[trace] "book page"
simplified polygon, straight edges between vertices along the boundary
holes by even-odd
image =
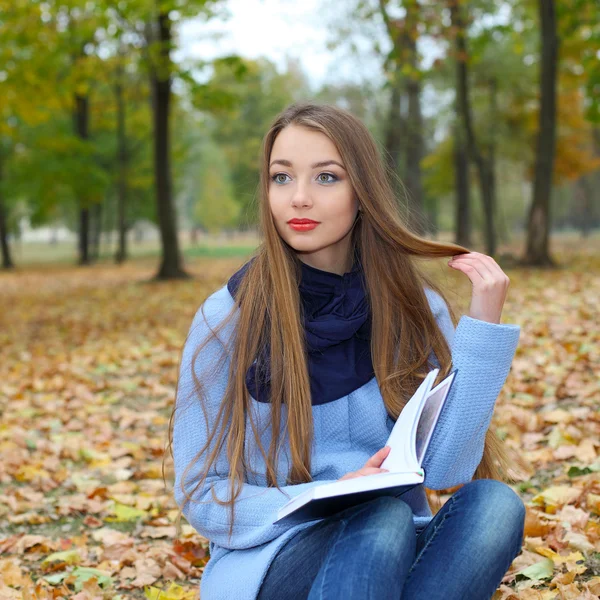
[[[381,464],[381,468],[389,469],[390,472],[417,471],[420,467],[414,449],[413,435],[416,428],[416,422],[421,411],[421,405],[426,395],[438,374],[439,369],[435,369],[428,374],[401,412],[386,442],[391,448],[388,455]]]
[[[457,370],[455,370],[434,388],[427,395],[417,428],[415,445],[418,463],[422,464],[425,453],[430,441],[444,403],[448,395]]]
[[[365,476],[352,478],[347,480],[338,481],[314,487],[313,498],[335,497],[335,496],[402,485],[409,484],[414,484],[422,482],[424,478],[419,472],[400,472],[394,473],[391,472],[387,473],[381,473]]]
[[[354,505],[382,495],[398,496],[424,481],[424,475],[420,473],[382,473],[319,485],[307,490],[289,501],[277,511],[277,518],[273,523],[290,522],[300,522],[307,519],[324,517]]]

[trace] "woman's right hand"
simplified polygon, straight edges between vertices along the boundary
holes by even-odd
[[[364,466],[356,471],[348,473],[339,479],[338,481],[385,472],[389,472],[389,469],[380,468],[380,466],[391,450],[390,446],[385,446],[367,460]]]

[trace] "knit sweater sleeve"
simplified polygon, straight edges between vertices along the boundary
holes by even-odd
[[[231,537],[229,537],[229,508],[214,501],[212,493],[220,500],[230,499],[228,474],[230,469],[224,450],[219,453],[216,465],[212,465],[202,486],[194,491],[198,480],[191,475],[204,471],[204,461],[209,455],[205,452],[198,463],[185,474],[185,469],[194,459],[207,442],[209,432],[214,428],[219,407],[225,392],[230,361],[222,343],[228,336],[220,333],[218,339],[212,339],[191,364],[197,347],[231,308],[233,302],[227,290],[219,290],[207,299],[196,314],[184,346],[180,363],[173,430],[174,484],[174,499],[191,526],[210,542],[227,549],[245,549],[265,543],[279,536],[293,526],[288,524],[272,524],[278,509],[291,498],[314,486],[329,482],[329,480],[320,480],[294,485],[281,485],[280,489],[244,483],[241,491],[235,502],[234,525]],[[195,390],[194,375],[204,384],[206,397],[206,413]],[[185,491],[194,501],[187,500],[180,488],[185,475]],[[216,436],[209,446],[211,452],[216,444]]]
[[[451,348],[453,368],[459,369],[435,429],[422,466],[425,472],[425,486],[431,489],[440,490],[466,483],[471,480],[483,456],[485,436],[490,425],[496,401],[509,373],[520,335],[520,326],[513,324],[494,324],[463,315],[455,329],[447,305],[438,294],[427,288],[431,306],[437,321]]]

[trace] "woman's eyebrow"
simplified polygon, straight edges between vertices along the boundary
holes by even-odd
[[[327,160],[312,164],[311,167],[312,169],[324,167],[329,165],[334,164],[340,167],[345,170],[345,167],[340,163],[334,160]],[[278,159],[271,162],[270,168],[275,164],[281,164],[285,166],[292,167],[292,163],[290,161],[283,159]]]

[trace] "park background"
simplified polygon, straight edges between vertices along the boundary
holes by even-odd
[[[349,0],[342,2],[271,0],[121,0],[117,2],[0,0],[0,453],[0,597],[5,598],[157,598],[196,598],[202,570],[208,558],[207,542],[188,525],[175,535],[171,461],[165,445],[181,349],[196,309],[257,249],[256,196],[261,139],[276,114],[291,102],[309,100],[343,106],[364,121],[378,141],[385,159],[403,181],[397,200],[410,228],[423,236],[458,243],[494,257],[512,281],[501,321],[521,325],[520,343],[508,380],[498,399],[493,425],[516,460],[513,486],[528,506],[524,545],[493,600],[598,598],[600,594],[600,327],[600,6],[596,0],[405,0]],[[467,313],[471,285],[440,260],[423,265],[446,289],[458,313]]]

